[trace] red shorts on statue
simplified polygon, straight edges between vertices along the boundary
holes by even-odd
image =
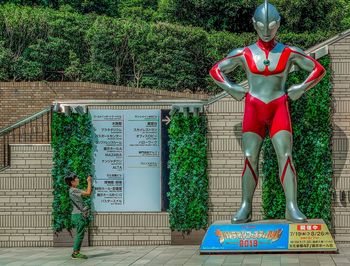
[[[248,132],[252,132],[257,134],[264,138],[266,133],[267,126],[270,130],[270,137],[272,138],[278,131],[284,130],[292,132],[291,122],[290,117],[288,106],[288,96],[284,95],[272,101],[267,104],[255,97],[247,93],[245,100],[245,106],[243,122],[243,133]]]

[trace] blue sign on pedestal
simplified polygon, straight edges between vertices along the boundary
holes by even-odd
[[[232,224],[228,221],[217,222],[210,226],[202,242],[200,249],[200,253],[243,252],[308,252],[312,251],[321,252],[337,252],[336,246],[327,226],[323,220],[311,219],[306,223],[301,224],[291,223],[285,220],[268,220],[248,223],[244,224]]]
[[[279,250],[288,249],[288,244],[289,224],[260,224],[220,225],[213,224],[208,230],[200,248],[200,252],[211,251],[229,251],[238,250],[243,251],[252,250],[256,251],[269,250]]]

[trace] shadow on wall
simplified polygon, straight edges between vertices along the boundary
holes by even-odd
[[[241,150],[243,149],[242,144],[242,122],[238,123],[233,127],[236,140],[237,140],[240,146]]]
[[[333,178],[332,185],[333,189],[342,187],[338,183],[340,179],[341,174],[343,170],[347,159],[349,148],[349,141],[347,136],[345,132],[337,125],[333,124],[332,150],[333,164]],[[346,191],[339,189],[337,190],[339,191],[333,190],[332,218],[331,216],[332,229],[335,228],[335,207],[345,207],[349,206],[350,202],[350,191]],[[333,229],[331,233],[334,233]]]
[[[333,127],[333,147],[332,151],[333,157],[333,164],[334,174],[333,183],[333,187],[339,187],[338,185],[339,179],[344,168],[347,159],[349,148],[349,142],[348,138],[346,134],[338,125],[334,124]],[[349,201],[350,201],[350,195],[345,195],[350,193],[345,191],[340,191],[340,195],[335,195],[336,201],[338,197],[339,198],[341,205],[345,207],[349,205],[349,202],[347,202],[347,197]]]

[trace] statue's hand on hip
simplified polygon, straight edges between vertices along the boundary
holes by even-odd
[[[287,92],[290,99],[294,101],[298,99],[304,94],[305,90],[303,85],[294,85],[290,87]]]
[[[225,89],[227,93],[231,95],[232,97],[238,101],[241,101],[245,96],[248,91],[248,89],[240,85],[234,84],[235,85],[231,85],[230,87]]]

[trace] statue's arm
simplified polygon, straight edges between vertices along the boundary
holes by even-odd
[[[247,91],[245,88],[231,81],[227,78],[225,74],[232,72],[237,66],[242,66],[243,58],[243,49],[235,49],[225,58],[214,65],[210,71],[210,75],[218,86],[219,86],[223,89],[235,99],[239,101],[243,99]]]
[[[311,57],[305,54],[301,49],[294,47],[290,47],[292,51],[292,63],[296,65],[300,68],[311,73],[303,83],[291,86],[288,90],[288,95],[292,100],[296,100],[302,96],[305,92],[313,87],[323,78],[326,73],[325,69],[321,64]]]

